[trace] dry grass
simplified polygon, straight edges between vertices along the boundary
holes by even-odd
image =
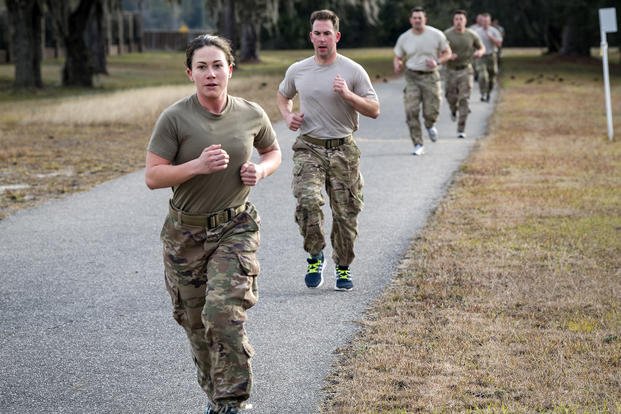
[[[528,60],[505,61],[504,90],[489,134],[463,167],[449,193],[402,263],[398,276],[361,322],[362,330],[352,343],[338,351],[341,357],[328,381],[323,413],[409,413],[420,412],[535,413],[621,413],[621,144],[607,141],[601,82],[595,90],[593,79],[601,78],[601,67],[588,62],[557,62],[551,59]],[[616,75],[613,107],[621,109],[621,89]],[[618,137],[621,115],[615,118]]]

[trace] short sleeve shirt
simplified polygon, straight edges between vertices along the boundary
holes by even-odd
[[[479,36],[482,42],[486,49],[485,54],[491,54],[498,51],[498,49],[494,43],[490,40],[490,36],[494,37],[495,39],[502,40],[502,36],[500,32],[494,26],[489,26],[486,30],[481,26],[477,25],[472,28]]]
[[[179,165],[199,157],[203,150],[213,144],[221,144],[223,149],[229,154],[229,165],[225,170],[209,174],[197,175],[173,189],[172,205],[186,213],[205,214],[244,204],[251,189],[242,183],[240,170],[242,165],[250,159],[253,147],[260,149],[270,147],[276,140],[276,134],[267,115],[259,105],[238,97],[228,96],[226,105],[221,114],[212,114],[199,104],[198,98],[195,94],[177,102],[164,110],[157,121],[148,146],[149,151],[169,161],[174,165]]]
[[[410,29],[400,35],[394,48],[394,54],[404,60],[407,69],[419,71],[429,71],[426,61],[430,58],[437,59],[442,51],[446,50],[448,46],[448,42],[443,32],[431,26],[425,26],[423,33],[417,33]]]
[[[478,35],[474,31],[467,29],[463,32],[459,32],[450,27],[444,32],[450,45],[452,52],[458,56],[457,59],[448,61],[446,66],[450,69],[454,69],[457,67],[462,67],[471,63],[473,59],[473,55],[475,51],[481,48],[482,43]]]
[[[361,65],[346,57],[339,54],[333,63],[326,65],[317,64],[313,56],[292,64],[288,69],[283,80],[279,86],[279,93],[285,97],[291,99],[298,93],[300,97],[300,110],[305,116],[299,133],[321,139],[342,138],[350,135],[358,129],[359,117],[358,112],[335,92],[333,88],[334,79],[338,74],[345,80],[349,89],[356,94],[362,97],[377,100],[377,95],[368,75]]]

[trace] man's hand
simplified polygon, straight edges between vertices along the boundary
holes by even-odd
[[[248,186],[255,186],[261,179],[265,177],[265,171],[260,164],[255,164],[251,162],[245,162],[240,169],[241,179],[243,183]]]
[[[403,71],[404,67],[404,61],[400,58],[395,56],[393,60],[393,67],[395,74],[399,74]]]
[[[351,92],[348,87],[346,82],[341,76],[337,74],[333,82],[333,90],[341,96],[341,97],[346,98]]]
[[[429,69],[434,69],[438,67],[438,63],[436,59],[432,58],[427,58],[426,60],[426,64]]]
[[[303,122],[304,118],[304,114],[300,112],[291,112],[286,116],[285,120],[290,130],[295,131],[297,131],[301,126]]]

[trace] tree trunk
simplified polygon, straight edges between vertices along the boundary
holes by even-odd
[[[220,35],[226,38],[230,41],[234,53],[237,48],[237,24],[235,12],[235,0],[230,0],[224,2],[223,8],[220,13],[218,20],[218,31]]]
[[[20,0],[7,0],[6,3],[11,27],[12,57],[15,64],[15,75],[14,86],[20,88],[43,88],[41,72],[42,52],[42,10],[41,5],[38,0],[18,1]]]
[[[571,15],[567,20],[562,31],[562,44],[559,53],[566,56],[571,55],[584,56],[589,57],[590,53],[591,39],[592,35],[591,31],[585,24],[583,15]]]
[[[253,22],[249,21],[244,21],[242,24],[242,30],[240,54],[240,62],[259,62],[259,38],[257,34],[256,26]]]
[[[545,36],[545,41],[547,48],[546,54],[554,54],[559,52],[561,47],[562,41],[562,32],[559,28],[554,26],[550,24],[547,26]]]
[[[68,29],[65,37],[66,57],[65,65],[63,71],[63,86],[76,86],[93,87],[93,68],[90,51],[84,39],[88,20],[93,4],[94,6],[95,0],[81,0],[77,9],[69,15],[68,22]]]
[[[95,74],[108,74],[107,69],[106,43],[105,36],[106,31],[105,24],[105,19],[104,6],[100,0],[95,5],[89,18],[86,33],[86,43],[88,44],[92,58],[93,72]]]

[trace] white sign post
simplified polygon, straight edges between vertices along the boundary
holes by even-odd
[[[605,93],[606,113],[607,117],[608,135],[609,140],[613,140],[613,127],[611,101],[610,88],[608,61],[608,47],[606,33],[613,33],[617,31],[616,8],[603,8],[599,10],[599,15],[601,39],[601,50],[603,61],[603,65]]]

